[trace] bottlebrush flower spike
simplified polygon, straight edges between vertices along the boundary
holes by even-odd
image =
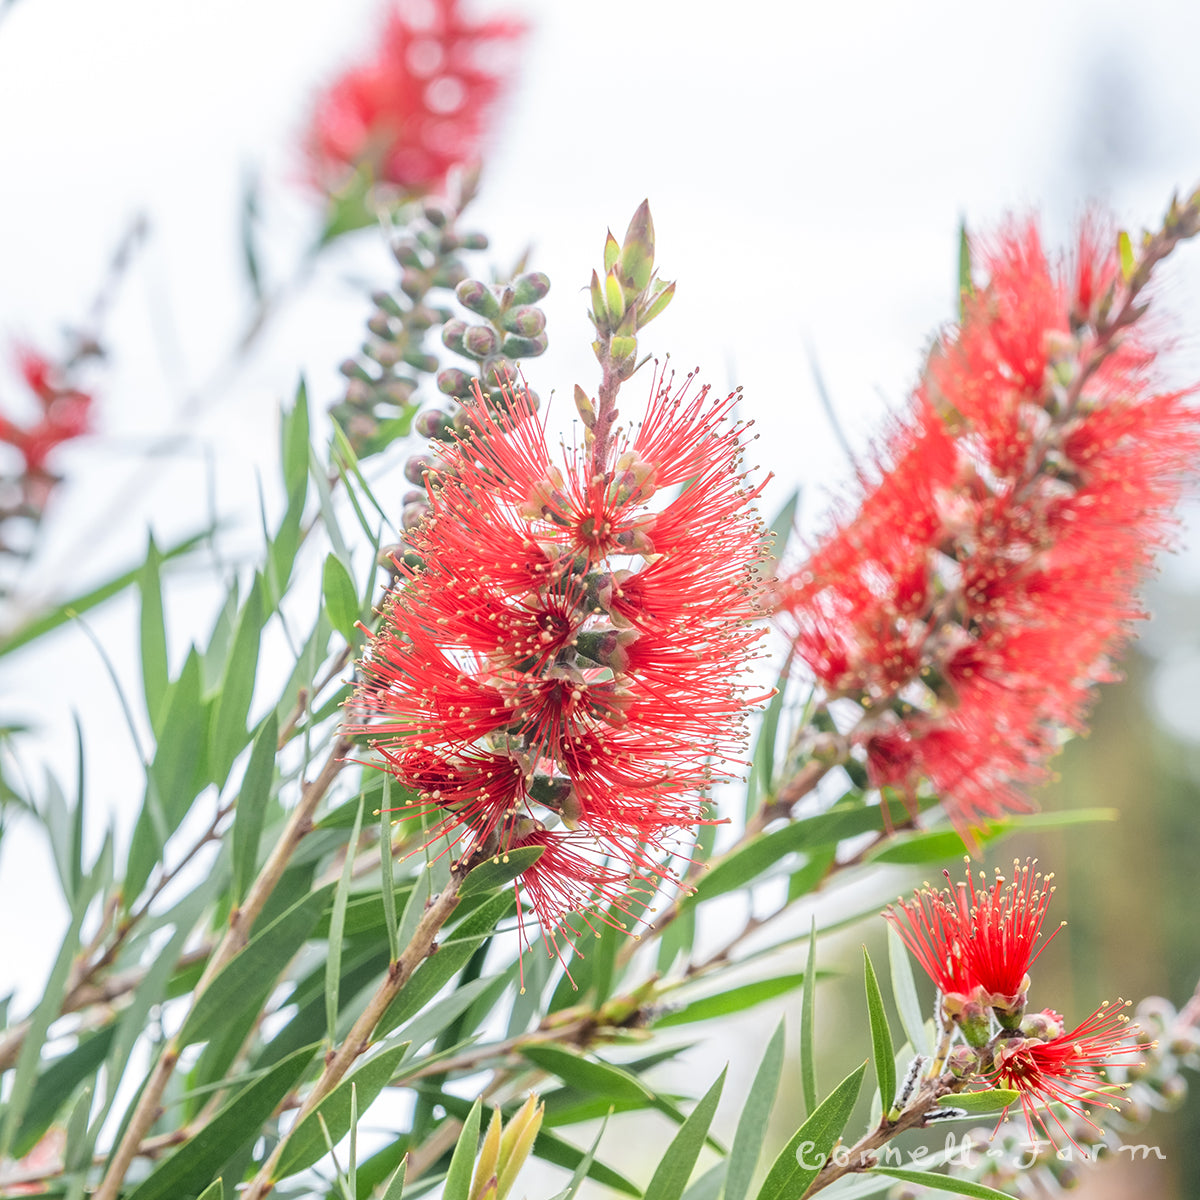
[[[1105,1065],[1141,1054],[1124,1011],[1127,1002],[1104,1003],[1072,1030],[1048,1038],[1015,1036],[999,1043],[992,1053],[994,1066],[989,1076],[989,1084],[1019,1092],[1031,1141],[1037,1128],[1054,1142],[1048,1121],[1053,1121],[1063,1135],[1074,1144],[1068,1129],[1050,1106],[1060,1104],[1092,1125],[1084,1105],[1116,1107],[1096,1097],[1109,1085],[1102,1072]],[[1061,1027],[1061,1017],[1047,1012],[1045,1022],[1035,1018],[1035,1023]]]
[[[896,787],[911,797],[922,778],[930,781],[965,839],[987,818],[1031,807],[1024,790],[1040,782],[1065,733],[1081,731],[1097,683],[1113,679],[1112,659],[1129,639],[1129,623],[1140,615],[1136,589],[1172,523],[1171,511],[1200,452],[1200,416],[1183,393],[1155,391],[1153,368],[1157,350],[1151,333],[1132,328],[1134,293],[1124,293],[1112,238],[1101,239],[1095,221],[1085,226],[1072,267],[1052,265],[1033,222],[1011,225],[983,249],[990,282],[965,298],[963,323],[937,342],[906,415],[894,423],[856,513],[840,521],[801,567],[779,581],[776,604],[802,658],[831,699],[857,700],[863,712],[851,735],[875,785]],[[1161,240],[1192,235],[1192,225],[1158,235]],[[1125,326],[1112,323],[1125,298]]]
[[[509,56],[506,45],[520,38],[525,26],[508,17],[474,21],[464,15],[457,0],[406,0],[388,9],[375,54],[347,71],[318,98],[305,146],[314,180],[326,190],[336,191],[359,166],[369,168],[371,181],[392,184],[416,194],[438,189],[453,166],[475,160],[481,151],[491,111],[508,80],[495,64]]]
[[[366,733],[393,773],[437,819],[432,836],[448,835],[465,855],[489,856],[536,842],[546,850],[521,883],[550,939],[567,913],[633,890],[650,894],[670,873],[666,863],[679,835],[703,821],[702,794],[736,762],[744,740],[743,717],[754,702],[739,679],[763,631],[750,623],[761,613],[757,577],[762,529],[751,504],[757,494],[740,471],[744,427],[728,421],[736,396],[714,401],[706,389],[692,393],[690,377],[678,391],[659,377],[641,431],[614,437],[600,462],[592,445],[555,464],[547,447],[545,426],[523,388],[506,389],[501,416],[477,396],[466,408],[468,435],[441,448],[436,477],[429,480],[430,517],[410,533],[409,546],[421,567],[398,564],[401,579],[384,604],[382,626],[366,647],[351,731]]]
[[[883,913],[940,991],[944,1014],[953,1019],[961,1016],[969,1003],[993,1011],[1003,1029],[1016,1029],[1022,1018],[1030,983],[1028,971],[1050,938],[1038,945],[1048,905],[1053,894],[1052,876],[1035,871],[1036,863],[1028,860],[1023,865],[1014,861],[1011,881],[997,873],[992,885],[977,888],[968,868],[964,882],[954,884],[946,871],[949,887],[938,890],[927,885],[915,891],[913,901],[900,900]]]

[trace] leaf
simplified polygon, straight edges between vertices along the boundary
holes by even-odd
[[[436,1005],[429,1005],[401,1029],[400,1035],[411,1042],[412,1049],[416,1051],[438,1036],[474,1004],[482,998],[489,1002],[489,1007],[497,1001],[511,981],[509,972],[500,975],[459,984],[450,995]]]
[[[389,819],[391,776],[388,772],[384,777],[382,806],[379,812],[379,841],[381,864],[382,899],[389,950],[389,962],[394,963],[398,960],[400,952],[397,927],[390,817]]]
[[[242,781],[231,834],[234,901],[244,899],[255,877],[259,846],[273,780],[278,738],[278,717],[272,710],[260,725]]]
[[[534,864],[544,851],[542,846],[527,846],[514,849],[487,861],[472,869],[467,875],[460,889],[459,895],[464,898],[476,893],[493,891],[510,882]]]
[[[965,312],[968,300],[976,293],[973,279],[971,246],[965,219],[959,223],[958,270],[958,287],[959,291],[958,318],[960,322],[965,318]]]
[[[349,642],[353,642],[355,635],[355,623],[358,619],[359,613],[357,592],[350,574],[339,558],[331,552],[326,558],[323,571],[323,595],[327,614],[333,627]]]
[[[787,682],[791,670],[793,654],[789,652],[776,680],[775,691],[761,719],[752,757],[752,766],[747,794],[747,815],[757,808],[759,796],[770,791],[774,782],[776,740]]]
[[[581,1164],[585,1157],[584,1152],[543,1125],[534,1144],[533,1154],[551,1164],[573,1170]],[[602,1185],[634,1197],[642,1197],[642,1192],[638,1187],[611,1167],[594,1158],[595,1147],[589,1152],[594,1159],[587,1171],[587,1177]]]
[[[29,1153],[51,1124],[60,1110],[81,1082],[97,1070],[107,1054],[113,1039],[116,1024],[110,1024],[91,1036],[86,1037],[72,1050],[47,1064],[31,1089],[23,1117],[12,1143],[12,1158],[19,1159]]]
[[[364,1113],[388,1084],[409,1045],[405,1041],[380,1052],[359,1067],[322,1100],[304,1120],[290,1131],[275,1174],[276,1182],[314,1166],[327,1152],[319,1118],[323,1120],[335,1146],[351,1129],[351,1093],[356,1090],[358,1109]]]
[[[888,941],[891,981],[895,1005],[907,1038],[915,1053],[928,1056],[931,1049],[907,951],[900,936],[893,926],[888,921]]]
[[[961,1109],[970,1114],[984,1114],[1004,1110],[1019,1099],[1020,1093],[1014,1090],[998,1088],[977,1092],[957,1093],[944,1099],[946,1106]]]
[[[801,1045],[800,1049],[802,1086],[806,1112],[813,1115],[817,1102],[817,1091],[815,1037],[815,974],[816,952],[816,925],[814,916],[811,921],[808,949],[804,979],[801,1020]]]
[[[839,804],[826,812],[793,822],[776,832],[754,839],[743,849],[726,857],[700,879],[694,894],[683,903],[700,903],[738,888],[755,879],[769,867],[789,853],[838,842],[851,836],[885,829],[884,810],[881,805]],[[892,800],[887,813],[893,825],[908,820],[909,814],[902,800]]]
[[[31,642],[113,597],[137,581],[144,568],[144,562],[96,587],[73,597],[30,621],[0,641],[0,656],[5,655]],[[214,530],[205,530],[180,541],[161,553],[162,562],[185,555],[210,538]]]
[[[91,899],[98,888],[101,863],[99,859],[87,886],[77,896],[72,918],[38,1003],[31,1015],[9,1090],[0,1137],[0,1159],[7,1157],[32,1096],[40,1057],[50,1026],[58,1016],[74,959],[79,950],[80,929]]]
[[[140,647],[144,695],[151,726],[157,733],[159,716],[168,684],[168,664],[160,571],[162,557],[151,535],[149,539],[146,559],[138,574],[138,587],[141,601],[140,622]]]
[[[727,1162],[718,1162],[693,1183],[684,1194],[683,1200],[720,1200],[722,1194],[727,1172]]]
[[[869,1168],[872,1173],[882,1175],[904,1182],[912,1183],[938,1191],[951,1193],[961,1197],[969,1197],[975,1200],[1013,1200],[1011,1195],[977,1182],[931,1172],[902,1169],[890,1167]]]
[[[222,1179],[218,1178],[201,1193],[197,1200],[224,1200],[224,1188]]]
[[[443,1200],[468,1200],[473,1166],[478,1146],[482,1102],[481,1098],[476,1099],[464,1124],[456,1145],[447,1174]]]
[[[211,1038],[238,1013],[250,1008],[259,1009],[275,985],[276,980],[312,932],[331,891],[327,886],[305,896],[254,937],[221,971],[198,998],[177,1036],[178,1045],[182,1047]]]
[[[874,969],[865,946],[863,947],[865,983],[875,1065],[883,1115],[887,1115],[892,1107],[896,1094],[895,1052],[881,993]]]
[[[781,1021],[767,1046],[742,1110],[728,1159],[725,1180],[724,1200],[745,1200],[762,1150],[782,1071],[785,1046],[785,1024]]]
[[[856,1102],[866,1068],[866,1062],[846,1077],[809,1117],[779,1153],[758,1194],[757,1200],[800,1200],[844,1130]]]
[[[556,1194],[550,1200],[576,1200],[578,1192],[593,1163],[597,1149],[606,1129],[608,1117],[605,1117],[591,1147],[576,1168],[566,1189]]]
[[[749,1008],[802,986],[805,977],[803,973],[795,973],[738,986],[721,993],[696,1000],[673,1012],[668,1012],[654,1023],[656,1028],[670,1027],[723,1016]]]
[[[727,1067],[720,1074],[679,1130],[662,1158],[645,1193],[656,1200],[680,1200],[693,1170],[705,1140],[719,1101],[726,1075]]]
[[[223,786],[234,760],[248,740],[246,724],[255,683],[262,629],[265,622],[262,575],[256,575],[251,591],[242,609],[227,659],[216,701],[210,737],[210,771],[213,781],[219,786]]]
[[[549,1045],[529,1045],[520,1048],[521,1055],[540,1068],[554,1075],[565,1083],[590,1093],[615,1099],[653,1099],[655,1094],[635,1076],[619,1067],[600,1061],[586,1058],[560,1047]]]
[[[326,958],[325,995],[328,1039],[331,1046],[336,1045],[337,1035],[338,995],[347,900],[353,872],[355,853],[360,835],[363,812],[363,800],[360,794],[357,816],[346,846],[342,872],[335,891]]]
[[[317,1047],[311,1046],[297,1051],[283,1060],[266,1075],[239,1092],[197,1133],[174,1154],[162,1162],[125,1200],[175,1200],[203,1188],[218,1169],[242,1148],[261,1137],[261,1127],[302,1075]]]
[[[402,1200],[402,1196],[405,1182],[407,1163],[407,1158],[403,1158],[386,1185],[381,1200]]]

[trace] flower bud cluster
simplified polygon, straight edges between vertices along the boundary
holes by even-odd
[[[330,409],[360,458],[376,453],[410,430],[420,402],[416,397],[420,376],[436,374],[440,360],[426,348],[426,333],[452,319],[452,311],[438,300],[437,293],[453,291],[467,276],[462,254],[488,248],[486,235],[458,231],[459,215],[473,197],[477,179],[464,175],[451,199],[427,198],[393,242],[393,252],[402,270],[397,289],[377,292],[372,296],[373,310],[367,321],[369,336],[357,358],[346,360],[341,369],[348,382],[345,397]]]
[[[984,879],[978,890],[968,870],[965,882],[936,890],[925,884],[910,901],[901,900],[883,913],[938,988],[938,1015],[943,1044],[929,1074],[947,1071],[965,1087],[975,1080],[1018,1091],[1031,1138],[1035,1128],[1049,1130],[1048,1120],[1071,1137],[1057,1110],[1059,1106],[1085,1120],[1084,1104],[1097,1104],[1095,1093],[1106,1086],[1105,1066],[1141,1054],[1130,1035],[1124,1003],[1104,1004],[1069,1031],[1062,1016],[1053,1010],[1029,1011],[1027,1005],[1030,982],[1029,970],[1049,940],[1038,945],[1047,907],[1053,894],[1052,877],[1035,872],[1035,862],[1015,863],[1011,882],[998,875],[989,888]]]
[[[588,450],[552,462],[543,425],[524,390],[505,388],[503,417],[480,394],[463,408],[468,428],[440,445],[437,466],[426,469],[429,516],[408,535],[421,566],[398,563],[399,583],[385,602],[380,630],[366,648],[355,706],[363,720],[350,728],[365,733],[395,776],[416,795],[412,811],[433,816],[432,838],[446,835],[466,856],[503,855],[523,846],[541,850],[519,882],[551,939],[568,913],[602,901],[622,909],[631,890],[646,897],[668,876],[669,850],[702,820],[703,795],[737,758],[750,701],[739,678],[763,632],[756,626],[761,530],[740,465],[743,427],[727,423],[736,395],[719,402],[690,391],[691,378],[678,390],[661,378],[637,434],[615,436],[602,462]]]

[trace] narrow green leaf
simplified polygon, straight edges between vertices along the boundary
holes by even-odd
[[[361,831],[363,811],[363,799],[360,794],[356,818],[346,849],[342,872],[335,891],[326,958],[325,994],[328,1039],[331,1046],[336,1045],[339,987],[346,907],[353,871],[355,853]]]
[[[928,1055],[931,1049],[907,951],[900,936],[890,922],[888,922],[888,943],[891,983],[895,1005],[908,1041],[916,1054]]]
[[[348,1200],[355,1200],[357,1189],[356,1185],[357,1163],[357,1138],[359,1115],[358,1108],[357,1085],[352,1081],[350,1095],[350,1122],[347,1175],[347,1192]]]
[[[332,625],[348,642],[353,642],[355,634],[355,624],[359,616],[357,591],[347,568],[335,554],[331,553],[326,558],[323,571],[323,593],[326,610]]]
[[[294,904],[253,938],[223,969],[200,996],[177,1036],[180,1047],[210,1039],[237,1014],[252,1007],[257,1011],[275,985],[277,978],[311,934],[331,891],[328,886],[309,894]]]
[[[574,1171],[585,1160],[584,1152],[543,1125],[533,1146],[533,1154],[547,1162]],[[593,1160],[587,1171],[587,1177],[604,1186],[634,1197],[641,1197],[643,1193],[634,1183],[609,1166],[595,1158],[593,1146]]]
[[[222,1179],[218,1178],[201,1193],[197,1200],[224,1200],[224,1188]]]
[[[84,1170],[89,1163],[92,1156],[92,1145],[88,1135],[88,1128],[92,1097],[92,1086],[86,1086],[81,1092],[72,1108],[66,1127],[66,1151],[64,1157],[64,1167],[68,1172]]]
[[[74,1049],[47,1064],[31,1090],[22,1120],[14,1138],[11,1153],[15,1160],[27,1155],[53,1122],[61,1109],[74,1093],[79,1084],[97,1070],[104,1059],[112,1042],[115,1026],[110,1024],[91,1036],[84,1037]]]
[[[246,724],[255,683],[262,630],[265,620],[262,576],[256,575],[251,591],[242,609],[226,663],[216,702],[210,738],[210,765],[213,781],[220,786],[224,784],[234,760],[248,740]]]
[[[335,1146],[352,1128],[351,1098],[353,1093],[360,1110],[365,1112],[391,1080],[408,1046],[405,1042],[380,1052],[359,1067],[345,1079],[297,1126],[289,1134],[275,1176],[276,1182],[310,1168],[324,1156],[326,1149],[319,1116],[323,1121]]]
[[[489,1008],[497,1001],[511,982],[511,971],[499,975],[459,984],[452,993],[435,1005],[429,1005],[402,1028],[398,1035],[411,1042],[412,1049],[416,1051],[440,1035],[479,1000],[489,1003]]]
[[[775,749],[779,723],[783,712],[783,704],[787,681],[791,671],[793,654],[789,652],[776,680],[775,692],[762,717],[754,746],[747,798],[747,816],[757,809],[760,796],[769,792],[773,788],[775,765]]]
[[[529,1045],[521,1048],[521,1054],[533,1064],[554,1075],[565,1083],[589,1093],[615,1099],[654,1099],[654,1093],[637,1077],[617,1066],[585,1057],[560,1047],[549,1045]]]
[[[973,280],[971,246],[965,219],[959,222],[958,255],[958,317],[960,322],[964,319],[967,302],[975,294],[975,286]]]
[[[239,1092],[188,1142],[154,1169],[148,1177],[128,1195],[127,1200],[174,1200],[198,1191],[207,1185],[213,1175],[241,1149],[261,1137],[261,1126],[300,1078],[310,1061],[316,1048],[310,1046],[297,1051],[283,1060],[266,1075]]]
[[[334,511],[332,497],[326,469],[310,445],[309,450],[309,473],[317,492],[322,522],[334,552],[348,570],[350,565],[350,555]]]
[[[17,1060],[16,1069],[9,1089],[2,1130],[0,1134],[0,1159],[7,1158],[23,1119],[35,1085],[37,1070],[49,1027],[58,1016],[73,961],[80,948],[80,929],[90,901],[96,890],[96,873],[94,869],[89,885],[77,896],[72,919],[37,1005],[29,1018],[29,1026]]]
[[[566,1188],[554,1196],[550,1200],[576,1200],[579,1190],[593,1163],[597,1149],[606,1129],[608,1119],[607,1115],[602,1121],[600,1129],[592,1145],[575,1170]]]
[[[460,1133],[447,1174],[443,1200],[469,1200],[472,1171],[477,1151],[481,1121],[482,1099],[478,1098],[474,1103]]]
[[[358,457],[346,435],[336,420],[332,422],[334,445],[341,463],[352,472],[362,493],[370,503],[385,526],[391,527],[392,520],[378,501],[361,470]]]
[[[804,976],[801,1022],[801,1080],[806,1112],[811,1116],[816,1108],[818,1091],[816,1072],[815,1031],[815,976],[816,954],[816,925],[814,916],[811,922],[807,958]]]
[[[779,1153],[758,1194],[757,1200],[800,1200],[846,1127],[858,1096],[867,1065],[865,1062],[841,1082],[834,1090],[812,1113]]]
[[[957,1093],[944,1099],[946,1106],[961,1109],[970,1114],[984,1114],[1004,1110],[1020,1099],[1020,1093],[1011,1089],[996,1088],[978,1092]]]
[[[289,497],[306,493],[310,458],[310,426],[306,382],[302,376],[298,383],[292,409],[284,414],[281,424],[281,460],[285,486]]]
[[[762,1150],[782,1071],[785,1047],[785,1029],[782,1020],[767,1046],[742,1110],[728,1159],[725,1183],[724,1200],[745,1200]]]
[[[231,835],[234,890],[235,900],[242,901],[255,877],[259,846],[274,775],[279,720],[275,712],[270,712],[259,727],[241,785]]]
[[[954,829],[938,829],[900,838],[882,845],[867,855],[868,861],[904,864],[916,864],[940,861],[955,857],[960,858],[967,851],[962,838]],[[979,841],[986,842],[992,840],[982,833]]]
[[[687,1190],[684,1195],[683,1200],[721,1200],[724,1185],[727,1173],[727,1162],[718,1162],[695,1181]]]
[[[391,836],[391,773],[384,773],[382,806],[379,812],[379,842],[381,861],[382,898],[389,949],[389,962],[396,963],[400,954],[394,884],[393,859]]]
[[[460,896],[464,898],[476,893],[494,891],[510,882],[534,864],[544,851],[540,845],[516,848],[483,863],[469,872],[460,889]]]
[[[1013,1200],[1012,1196],[983,1184],[957,1177],[928,1172],[886,1167],[869,1168],[874,1173],[904,1182],[911,1183],[931,1189],[977,1200]]]
[[[138,587],[141,601],[140,622],[140,645],[143,685],[147,711],[153,729],[158,730],[158,719],[168,684],[168,664],[160,570],[162,558],[152,535],[149,539],[146,559],[138,574]]]
[[[719,1101],[726,1075],[727,1067],[721,1073],[679,1130],[661,1160],[647,1189],[647,1195],[657,1200],[680,1200],[690,1178],[705,1140]]]
[[[655,1022],[656,1029],[686,1024],[720,1017],[749,1008],[791,991],[804,983],[804,973],[795,973],[737,986],[720,993],[693,1001],[680,1009],[669,1012]]]
[[[877,978],[865,945],[863,951],[866,992],[876,1074],[879,1088],[882,1110],[885,1116],[890,1110],[896,1095],[895,1051]]]
[[[834,843],[859,834],[883,830],[886,826],[883,807],[879,805],[839,804],[827,812],[796,821],[773,833],[754,839],[743,849],[726,857],[699,880],[696,892],[687,902],[699,903],[738,888],[755,879],[787,854]],[[894,825],[908,820],[909,814],[902,800],[892,800],[888,810],[889,821]]]
[[[407,1158],[403,1158],[386,1185],[381,1200],[402,1200],[406,1174]]]
[[[142,563],[96,587],[73,597],[30,621],[0,641],[0,656],[10,653],[95,607],[136,583],[144,567]],[[180,541],[161,553],[162,562],[185,555],[208,539],[214,531],[206,530]]]

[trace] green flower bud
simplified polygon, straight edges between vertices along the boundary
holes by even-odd
[[[456,287],[456,297],[467,308],[488,320],[495,320],[501,316],[501,306],[492,288],[480,281],[467,278]]]
[[[512,283],[513,297],[516,304],[524,306],[537,303],[547,295],[551,285],[549,277],[541,272],[531,272],[518,276]]]

